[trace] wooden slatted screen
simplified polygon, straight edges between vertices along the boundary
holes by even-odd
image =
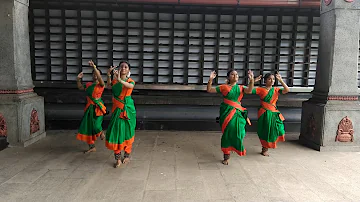
[[[240,83],[247,83],[246,72],[250,69],[254,71],[256,75],[279,70],[289,86],[300,87],[310,87],[314,85],[318,51],[320,22],[318,9],[290,8],[276,8],[209,6],[155,5],[93,1],[61,1],[49,0],[45,1],[34,0],[30,2],[30,30],[33,80],[38,84],[74,84],[77,74],[82,70],[85,74],[84,80],[91,80],[91,70],[88,66],[87,61],[93,58],[104,75],[110,65],[117,64],[122,59],[128,59],[132,66],[132,78],[139,84],[187,84],[202,85],[206,84],[211,71],[216,70],[219,76],[216,83],[223,83],[227,72],[230,68],[236,69],[240,77]]]

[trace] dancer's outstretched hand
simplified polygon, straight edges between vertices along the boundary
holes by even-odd
[[[114,69],[116,70],[113,70],[114,77],[117,78],[118,78],[118,74],[119,74],[118,70]]]
[[[253,71],[249,70],[248,72],[248,76],[250,80],[254,79],[254,76]]]
[[[108,76],[110,74],[111,74],[112,71],[116,68],[118,67],[116,66],[110,66],[110,67],[107,71]]]
[[[257,77],[256,77],[254,81],[257,82],[261,80],[262,79],[262,75],[261,75]]]
[[[78,79],[82,79],[83,77],[83,72],[80,72],[77,77]]]
[[[92,60],[90,60],[89,63],[90,66],[95,68],[96,66]]]
[[[210,75],[210,79],[212,80],[216,78],[217,75],[215,71],[212,71]]]
[[[276,77],[280,82],[282,79],[282,78],[280,74],[278,73],[277,72]]]

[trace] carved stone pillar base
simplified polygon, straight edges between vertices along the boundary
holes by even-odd
[[[299,137],[301,143],[311,148],[321,151],[360,151],[360,102],[356,101],[340,101],[330,100],[325,103],[314,102],[311,100],[303,102],[302,115],[302,122],[300,138]]]
[[[31,92],[30,93],[16,94],[0,94],[0,113],[3,117],[6,124],[5,126],[7,131],[7,141],[13,146],[23,146],[25,147],[45,137],[46,137],[45,127],[44,104],[44,98],[39,96],[35,93]]]

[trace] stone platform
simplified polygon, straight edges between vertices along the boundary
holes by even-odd
[[[8,148],[0,152],[0,201],[37,201],[120,201],[135,202],[144,201],[148,202],[177,201],[207,202],[286,201],[359,201],[360,195],[360,153],[352,152],[329,152],[321,153],[297,144],[298,134],[287,134],[287,142],[279,144],[279,148],[275,150],[270,150],[270,157],[264,157],[259,154],[261,147],[256,135],[250,132],[244,141],[248,154],[244,157],[239,157],[233,154],[229,166],[225,166],[220,163],[222,156],[220,148],[220,141],[221,133],[215,132],[177,132],[137,131],[131,163],[116,169],[112,167],[114,160],[112,152],[106,149],[102,141],[96,141],[98,152],[86,155],[81,152],[87,148],[86,144],[76,140],[74,131],[48,131],[46,138],[26,148],[18,147]]]

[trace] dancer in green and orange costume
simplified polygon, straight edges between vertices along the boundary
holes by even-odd
[[[283,88],[273,87],[275,82],[275,78],[274,74],[267,73],[264,77],[265,87],[260,87],[253,89],[252,94],[256,94],[260,97],[261,105],[258,111],[258,126],[257,133],[260,140],[262,146],[262,150],[261,154],[264,156],[269,156],[268,148],[277,148],[277,142],[285,141],[285,131],[283,122],[284,118],[278,109],[276,105],[279,95],[288,93],[290,90],[286,84],[283,80],[280,74],[276,74],[277,80],[282,84]],[[254,80],[257,81],[261,80],[261,75]]]
[[[212,93],[220,93],[223,95],[224,99],[220,106],[220,125],[222,129],[221,148],[224,154],[224,160],[221,162],[225,165],[228,165],[231,151],[235,152],[239,155],[242,156],[246,155],[246,151],[243,145],[243,140],[246,134],[245,127],[247,122],[251,125],[246,108],[241,106],[241,101],[244,95],[244,93],[249,94],[252,92],[254,85],[254,76],[252,71],[248,71],[248,76],[250,80],[249,86],[248,88],[242,85],[237,84],[239,78],[238,73],[234,70],[230,70],[227,74],[227,83],[216,87],[217,88],[212,87],[212,80],[216,77],[216,73],[214,72],[211,73],[207,86],[207,92]]]
[[[130,160],[130,154],[132,149],[132,145],[134,141],[135,134],[136,120],[136,112],[133,100],[131,96],[135,83],[130,77],[130,69],[131,67],[128,61],[123,61],[119,63],[119,70],[114,69],[117,67],[112,67],[108,70],[107,77],[107,87],[112,89],[112,96],[113,94],[112,103],[113,103],[112,110],[112,116],[106,134],[106,147],[111,150],[113,150],[116,162],[114,165],[115,168],[120,166],[122,163],[127,164]],[[125,152],[123,161],[121,161],[121,152],[123,149]],[[115,73],[114,74],[114,78],[111,82],[111,72]]]
[[[93,68],[93,82],[89,82],[82,86],[81,80],[83,77],[83,72],[79,73],[77,77],[77,87],[81,90],[85,90],[87,97],[87,102],[86,106],[84,110],[85,112],[80,125],[77,136],[77,139],[85,142],[89,144],[89,149],[84,153],[94,152],[96,151],[95,144],[97,137],[101,136],[101,139],[104,139],[104,136],[102,127],[103,117],[106,113],[106,108],[101,98],[103,92],[105,87],[105,84],[101,76],[101,72],[96,67],[93,61],[89,61],[89,65]]]

